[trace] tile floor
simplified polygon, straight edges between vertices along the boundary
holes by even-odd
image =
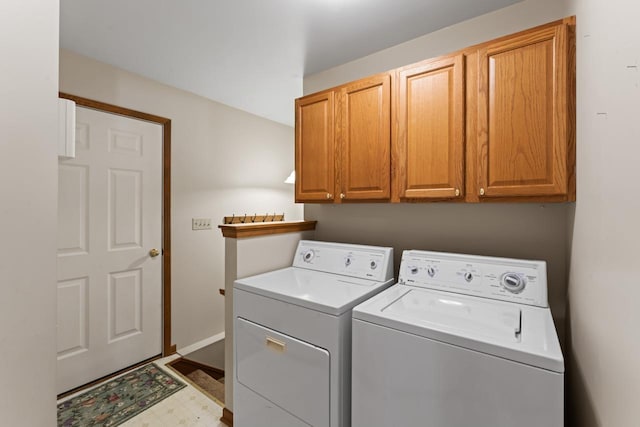
[[[187,384],[186,387],[120,425],[124,427],[207,427],[227,427],[219,421],[222,414],[222,407],[182,378],[174,371],[164,365],[180,356],[174,355],[155,361],[155,363],[170,374]],[[66,397],[58,402],[74,397],[75,394]]]

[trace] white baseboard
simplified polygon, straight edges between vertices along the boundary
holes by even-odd
[[[222,332],[220,333],[202,340],[188,346],[177,349],[177,353],[178,353],[182,356],[184,356],[216,342],[224,339],[226,333]]]

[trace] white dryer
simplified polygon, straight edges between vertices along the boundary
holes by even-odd
[[[563,427],[564,383],[564,362],[547,300],[546,264],[542,261],[531,261],[420,251],[404,251],[397,284],[353,309],[352,426],[357,427],[423,426],[446,427]]]
[[[393,284],[393,249],[389,248],[310,241],[300,241],[291,267],[237,280],[234,284],[234,426],[239,427],[271,426],[276,427],[311,426],[318,427],[346,427],[350,425],[351,333],[351,312],[353,307]]]

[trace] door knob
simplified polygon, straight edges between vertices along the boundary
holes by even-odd
[[[157,249],[154,248],[149,251],[149,255],[152,257],[157,257],[160,253],[161,252]]]

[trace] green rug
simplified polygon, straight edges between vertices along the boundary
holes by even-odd
[[[59,404],[57,418],[59,427],[115,426],[119,425],[186,386],[185,384],[162,370],[155,364],[151,363],[105,383],[97,387]]]

